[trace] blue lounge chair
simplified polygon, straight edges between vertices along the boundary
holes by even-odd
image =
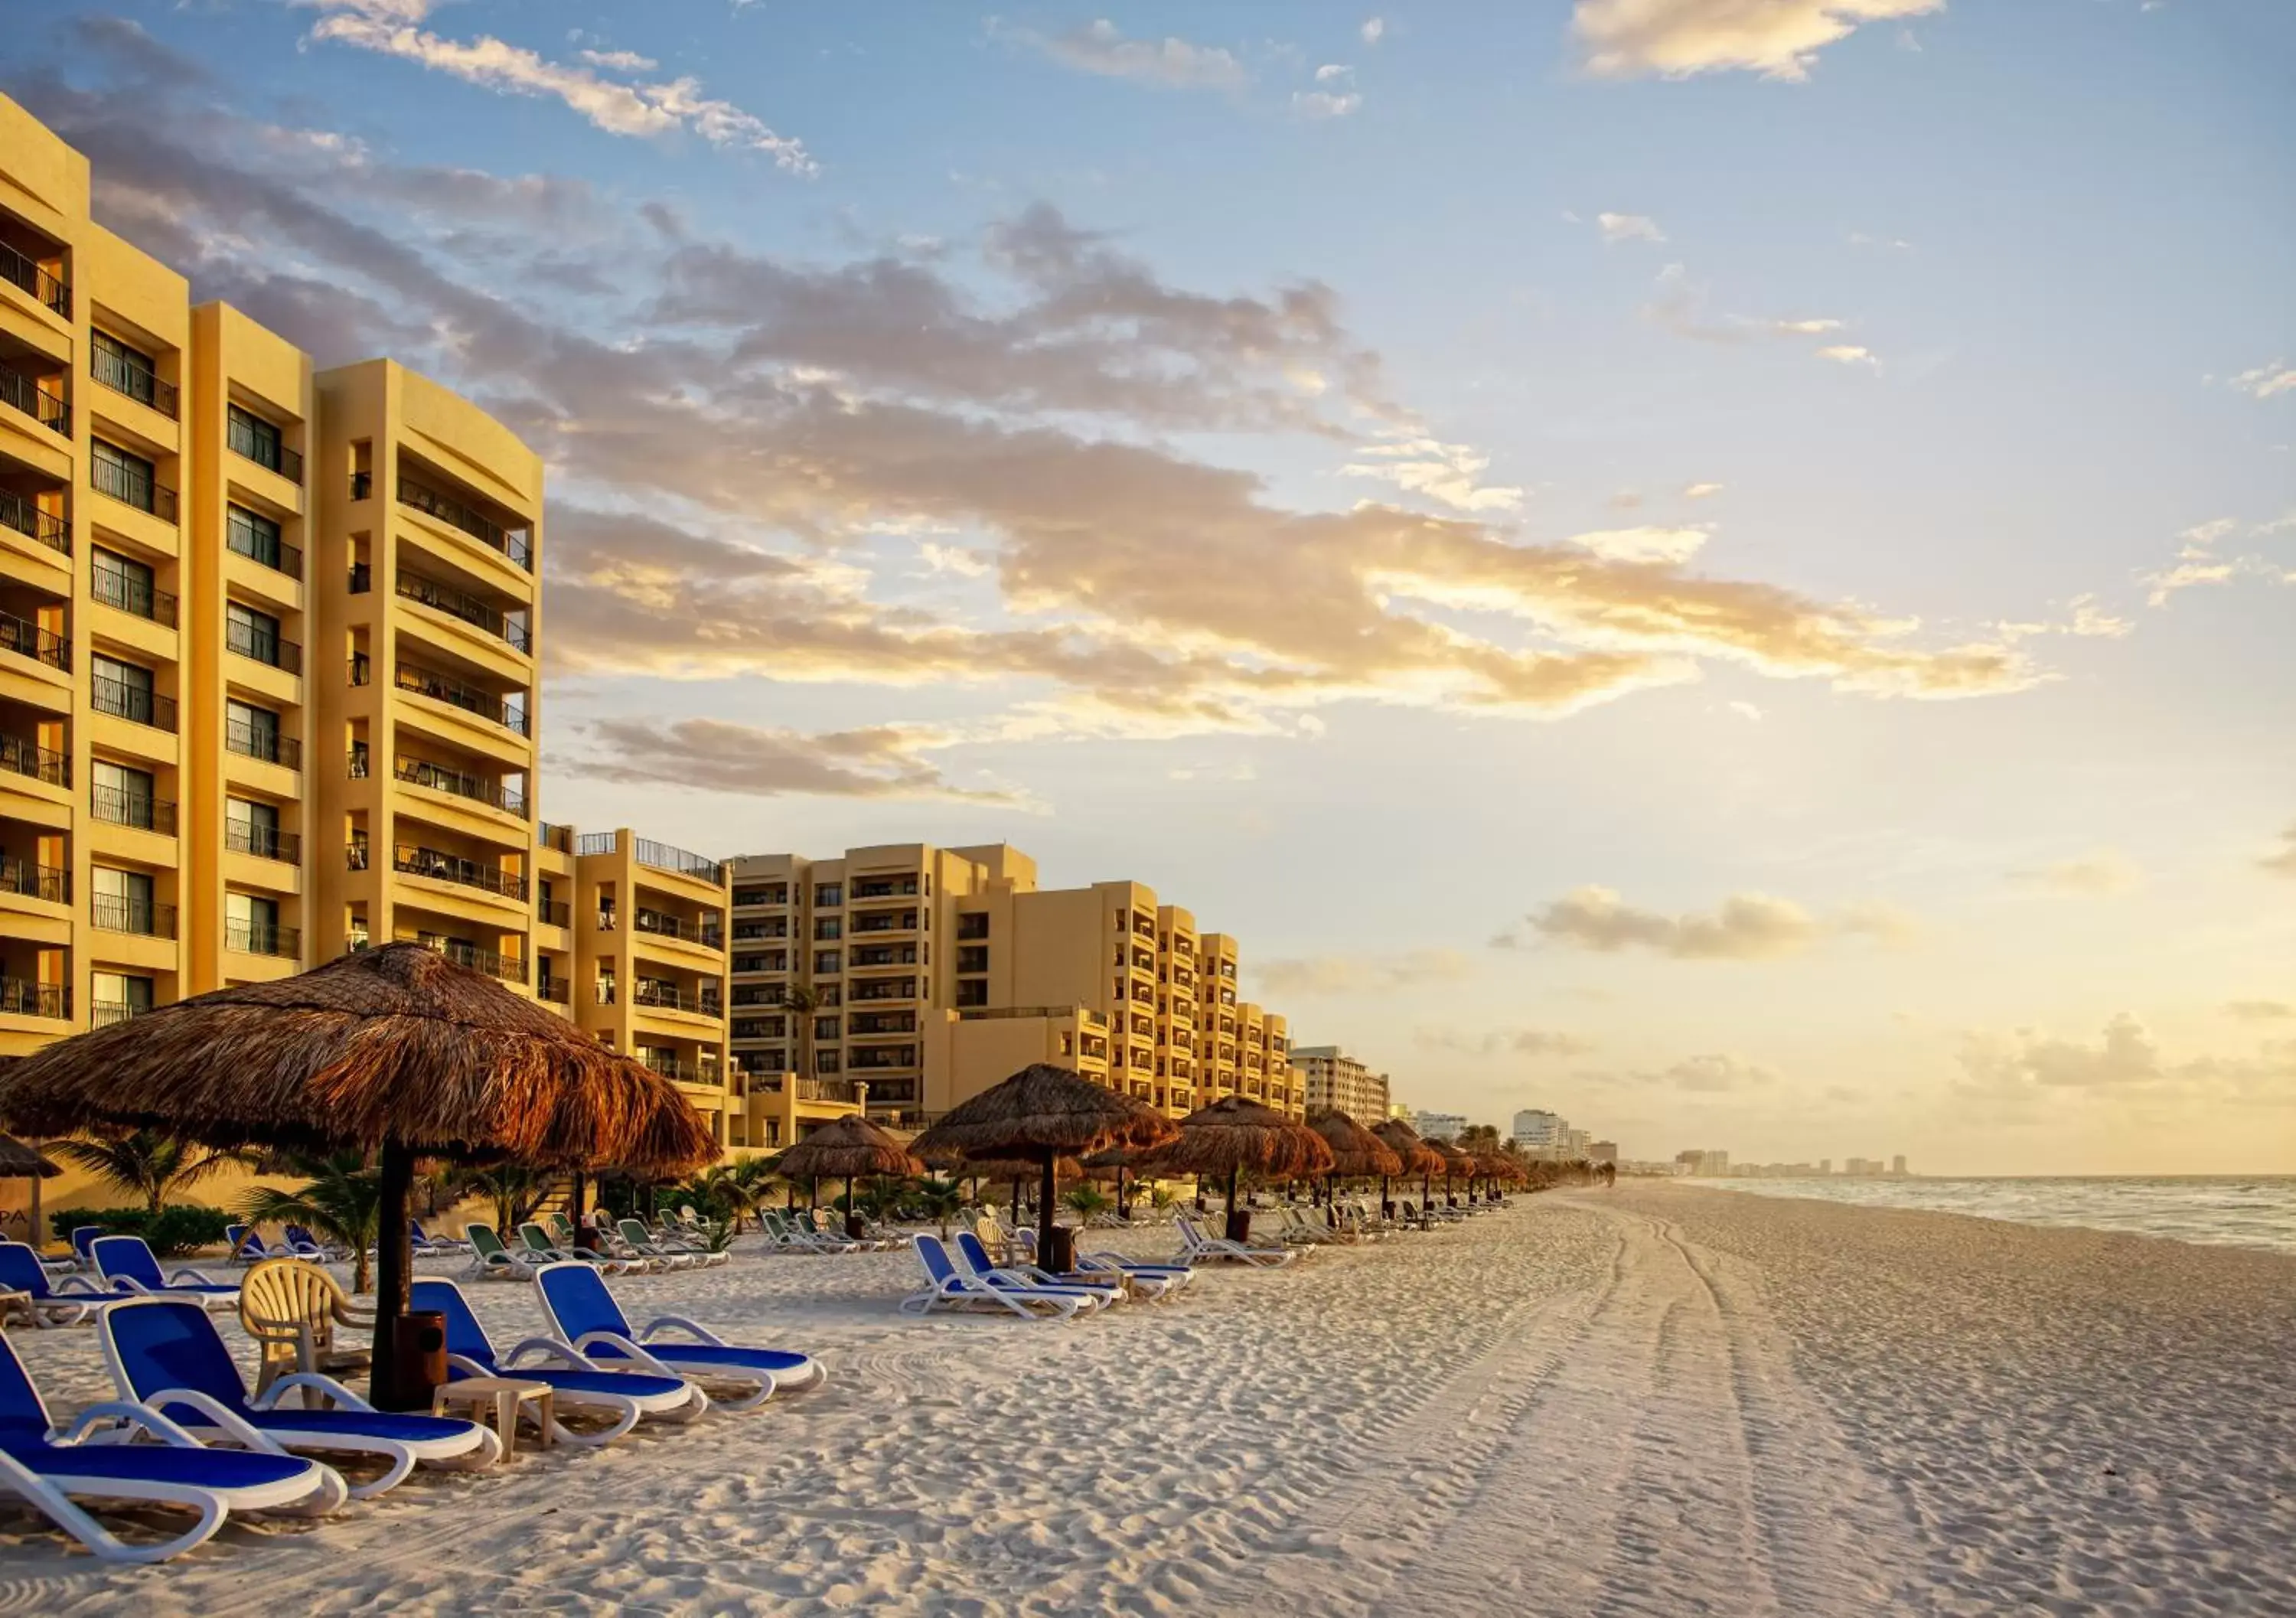
[[[446,1237],[432,1237],[426,1233],[418,1220],[410,1220],[410,1236],[414,1257],[444,1257],[468,1254],[472,1250],[471,1243]]]
[[[545,1310],[565,1343],[596,1365],[611,1368],[633,1367],[710,1383],[747,1384],[756,1392],[738,1398],[718,1400],[730,1409],[751,1409],[779,1389],[811,1387],[826,1379],[825,1367],[807,1354],[728,1344],[697,1324],[678,1316],[659,1316],[640,1333],[634,1331],[601,1277],[589,1264],[573,1261],[546,1265],[535,1274]],[[659,1335],[667,1329],[687,1333],[693,1341],[663,1340]]]
[[[1088,1282],[1072,1275],[1056,1275],[1029,1262],[996,1266],[976,1233],[962,1230],[955,1235],[959,1260],[979,1280],[1001,1287],[1016,1285],[1036,1290],[1078,1293],[1087,1298],[1090,1309],[1112,1307],[1125,1300],[1125,1284],[1114,1277]]]
[[[501,1441],[488,1427],[460,1419],[377,1411],[334,1379],[317,1373],[295,1373],[277,1378],[262,1394],[250,1399],[237,1366],[212,1322],[195,1302],[152,1296],[116,1302],[98,1320],[99,1336],[108,1367],[122,1396],[152,1406],[201,1439],[276,1454],[300,1449],[379,1456],[388,1463],[381,1478],[351,1488],[352,1498],[371,1499],[400,1482],[418,1462],[468,1467],[492,1466],[501,1456]],[[281,1408],[279,1400],[292,1389],[307,1401],[302,1408]],[[335,1400],[335,1409],[310,1408],[312,1395]]]
[[[237,1224],[226,1226],[225,1235],[230,1248],[231,1262],[251,1265],[267,1259],[301,1256],[291,1246],[283,1243],[275,1246],[266,1243],[257,1228]]]
[[[92,1244],[94,1262],[99,1279],[107,1290],[121,1294],[171,1296],[193,1299],[206,1308],[226,1310],[235,1308],[241,1291],[239,1285],[216,1282],[200,1269],[184,1267],[166,1277],[144,1238],[132,1236],[98,1236]]]
[[[24,1293],[29,1300],[29,1311],[36,1326],[78,1325],[102,1309],[111,1300],[83,1277],[70,1276],[52,1278],[34,1249],[20,1243],[0,1243],[0,1288]]]
[[[58,1429],[11,1343],[0,1335],[0,1488],[22,1498],[105,1562],[147,1564],[166,1560],[203,1543],[222,1526],[232,1510],[275,1510],[316,1515],[338,1510],[348,1494],[342,1478],[323,1464],[291,1456],[209,1450],[179,1426],[147,1407],[126,1401],[102,1401],[86,1409],[69,1431]],[[72,1497],[144,1501],[193,1510],[200,1520],[189,1530],[160,1543],[124,1543],[72,1500]],[[85,1441],[99,1426],[107,1430],[98,1441]],[[122,1441],[141,1436],[158,1441]]]
[[[581,1444],[602,1444],[628,1433],[642,1417],[654,1415],[685,1422],[707,1412],[710,1400],[701,1387],[680,1377],[655,1375],[642,1371],[603,1368],[554,1338],[528,1338],[501,1359],[460,1287],[451,1279],[425,1277],[412,1282],[413,1309],[440,1311],[446,1318],[449,1377],[477,1376],[511,1377],[542,1383],[553,1389],[555,1409],[583,1409],[611,1411],[616,1421],[607,1429],[584,1431],[553,1423],[557,1439]]]
[[[928,1276],[928,1287],[904,1299],[898,1307],[905,1313],[919,1315],[943,1310],[986,1310],[1004,1312],[1025,1318],[1070,1320],[1092,1305],[1078,1293],[1015,1286],[1000,1288],[957,1268],[939,1237],[920,1232],[913,1244]]]
[[[1078,1252],[1076,1261],[1078,1273],[1086,1277],[1118,1277],[1151,1298],[1163,1298],[1174,1295],[1195,1280],[1197,1272],[1187,1265],[1142,1261],[1105,1251],[1088,1253]],[[1025,1228],[1014,1231],[1013,1239],[1025,1260],[1032,1263],[1036,1255],[1036,1232]]]
[[[93,1225],[75,1227],[70,1234],[70,1242],[79,1268],[84,1271],[93,1273],[96,1268],[94,1253],[94,1243],[104,1234],[101,1228]]]

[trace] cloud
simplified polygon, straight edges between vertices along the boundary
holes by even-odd
[[[1751,722],[1760,723],[1764,718],[1763,710],[1756,704],[1741,700],[1734,700],[1727,704],[1728,710]]]
[[[1359,110],[1363,103],[1363,95],[1356,92],[1301,91],[1293,93],[1291,98],[1291,108],[1297,116],[1311,119],[1330,119],[1348,117]]]
[[[1758,317],[1739,314],[1710,315],[1708,288],[1691,280],[1686,265],[1677,262],[1663,266],[1655,278],[1655,293],[1641,312],[1644,318],[1676,334],[1700,341],[1726,345],[1739,345],[1767,341],[1822,338],[1847,331],[1849,323],[1835,316]],[[1816,357],[1839,364],[1878,366],[1878,360],[1866,348],[1835,342],[1814,349]]]
[[[1366,45],[1375,45],[1381,42],[1386,30],[1386,25],[1382,17],[1375,15],[1366,19],[1360,26],[1358,31],[1360,38]]]
[[[1414,1031],[1414,1042],[1423,1049],[1450,1052],[1485,1057],[1501,1055],[1533,1057],[1553,1056],[1564,1057],[1584,1055],[1596,1048],[1592,1042],[1568,1032],[1525,1028],[1503,1029],[1472,1036],[1452,1028],[1422,1028]]]
[[[1692,1056],[1661,1069],[1618,1072],[1596,1072],[1579,1075],[1583,1080],[1595,1083],[1670,1089],[1691,1095],[1722,1095],[1770,1088],[1781,1082],[1779,1074],[1770,1068],[1734,1055],[1715,1053]]]
[[[1677,79],[1709,71],[1743,70],[1792,82],[1806,78],[1820,49],[1848,36],[1864,22],[1921,15],[1942,9],[1945,0],[1576,0],[1571,26],[1587,72],[1600,78],[1660,77]]]
[[[2296,390],[2296,368],[2281,360],[2275,361],[2240,374],[2230,379],[2229,385],[2259,400],[2269,398],[2280,394]]]
[[[1862,346],[1848,345],[1829,345],[1815,350],[1816,357],[1826,361],[1845,365],[1861,366],[1878,371],[1880,367],[1880,360],[1871,350]]]
[[[619,71],[636,72],[654,70],[660,66],[658,62],[632,52],[622,50],[605,52],[585,49],[578,52],[580,58],[592,65]]]
[[[308,38],[389,54],[504,94],[554,97],[603,132],[627,136],[652,136],[688,130],[717,147],[763,151],[784,171],[810,177],[818,168],[799,140],[781,136],[758,119],[726,102],[703,96],[698,80],[688,77],[652,84],[626,84],[603,78],[595,71],[547,61],[533,51],[487,35],[462,42],[419,29],[430,9],[430,0],[298,0],[324,12],[313,25]]]
[[[1413,951],[1391,957],[1329,956],[1267,961],[1250,968],[1259,992],[1268,997],[1326,998],[1376,996],[1429,984],[1463,981],[1474,973],[1473,963],[1460,951],[1439,949]]]
[[[2283,1105],[2296,1102],[2296,1041],[2266,1041],[2251,1055],[2210,1055],[2171,1061],[2143,1023],[2125,1011],[2108,1020],[2097,1042],[2055,1038],[2022,1027],[2006,1034],[1977,1031],[1964,1034],[1956,1055],[1963,1074],[1952,1092],[1976,1116],[1989,1121],[2036,1123],[2066,1103],[2117,1103],[2133,1098],[2230,1101]]]
[[[1596,221],[1603,241],[1607,243],[1637,240],[1653,242],[1663,242],[1668,239],[1654,220],[1645,216],[1603,212],[1596,215]]]
[[[2261,858],[2258,862],[2259,867],[2276,875],[2296,878],[2296,825],[2292,825],[2280,834],[2282,848],[2273,854]]]
[[[1249,84],[1249,74],[1238,58],[1226,48],[1199,45],[1174,36],[1157,40],[1127,39],[1111,21],[1102,19],[1062,35],[1049,37],[999,24],[992,25],[994,31],[1037,49],[1054,61],[1078,71],[1124,79],[1161,89],[1237,91]]]
[[[1697,500],[1711,497],[1724,491],[1725,486],[1718,482],[1695,482],[1685,487],[1682,492],[1685,498]]]
[[[1573,536],[1570,541],[1606,560],[1628,563],[1686,563],[1703,546],[1712,530],[1707,526],[1693,525],[1669,528],[1650,526],[1583,533]]]
[[[2010,873],[2010,880],[2018,885],[2061,895],[2081,897],[2110,897],[2130,891],[2144,883],[2144,872],[2120,851],[2105,847],[2081,857]]]
[[[1314,78],[1318,84],[1345,82],[1352,77],[1353,69],[1346,64],[1329,63],[1319,66],[1315,71]]]
[[[2226,1003],[2223,1008],[2226,1014],[2236,1019],[2249,1021],[2271,1021],[2296,1019],[2296,1002],[2273,999],[2235,999]]]
[[[1530,933],[1550,942],[1600,954],[1641,949],[1680,960],[1765,960],[1798,956],[1828,936],[1869,936],[1893,942],[1905,939],[1914,930],[1910,919],[1890,907],[1872,903],[1853,906],[1832,918],[1820,918],[1792,901],[1759,893],[1732,894],[1715,912],[1672,916],[1629,906],[1613,890],[1587,884],[1536,909],[1524,918]],[[1529,940],[1518,932],[1505,932],[1491,940],[1500,948],[1522,948]]]
[[[2226,584],[2243,578],[2255,578],[2283,585],[2296,584],[2296,571],[2258,554],[2226,556],[2218,548],[2222,542],[2243,530],[2240,520],[2220,516],[2180,531],[2176,563],[2169,568],[2139,576],[2139,581],[2150,587],[2146,605],[2155,608],[2167,607],[2176,594],[2193,587]],[[2254,538],[2270,538],[2290,528],[2291,518],[2284,517],[2252,525],[2246,531]]]
[[[1821,335],[1842,330],[1845,323],[1837,318],[1780,319],[1769,323],[1771,331],[1780,335]]]
[[[1364,458],[1341,467],[1342,476],[1379,479],[1462,512],[1513,511],[1521,507],[1525,491],[1521,487],[1484,485],[1477,480],[1489,464],[1489,457],[1465,446],[1442,443],[1424,437],[1358,446],[1355,453]]]
[[[625,784],[674,787],[746,796],[812,795],[873,799],[950,800],[999,804],[1017,801],[1011,792],[960,790],[923,753],[953,744],[954,735],[931,727],[890,725],[824,735],[763,728],[703,719],[670,721],[598,719],[581,728],[585,748],[567,760],[570,774]]]

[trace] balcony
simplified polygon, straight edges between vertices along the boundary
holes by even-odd
[[[153,409],[171,420],[179,419],[179,398],[177,386],[158,377],[149,366],[126,356],[100,348],[91,349],[90,375],[100,384]]]
[[[70,642],[29,621],[0,611],[0,650],[21,655],[61,671],[70,671]]]
[[[102,604],[170,628],[177,626],[178,603],[176,595],[155,587],[149,580],[98,558],[91,569],[91,589],[94,599]]]
[[[714,1064],[704,1065],[693,1061],[658,1052],[647,1052],[644,1064],[652,1072],[679,1082],[701,1085],[718,1085],[720,1081],[718,1071]]]
[[[0,891],[56,904],[66,904],[70,899],[70,874],[66,870],[45,866],[12,857],[0,855]]]
[[[682,990],[673,984],[641,979],[633,992],[632,1003],[637,1006],[674,1010],[711,1016],[722,1015],[723,1005],[717,996],[705,990]]]
[[[100,1028],[127,1021],[153,1008],[150,1006],[140,1006],[130,1001],[93,1000],[89,1009],[90,1027]]]
[[[64,519],[39,509],[32,500],[11,491],[0,490],[0,524],[68,556],[70,552],[70,527]]]
[[[91,789],[91,814],[96,820],[173,837],[176,830],[176,805],[171,801],[100,784]]]
[[[409,932],[400,932],[398,941],[421,942],[460,965],[506,981],[523,984],[528,979],[524,958],[480,948],[457,940],[444,940]]]
[[[633,913],[633,928],[639,932],[673,938],[714,949],[722,947],[723,935],[716,927],[685,920],[662,912],[642,908]]]
[[[856,968],[866,968],[916,965],[918,957],[916,946],[912,943],[900,946],[857,947],[850,951],[850,963]]]
[[[255,822],[227,817],[226,830],[226,849],[291,865],[300,865],[300,842],[299,834]]]
[[[573,851],[574,839],[572,829],[565,825],[543,822],[537,825],[537,841],[540,845],[557,852],[571,855]]]
[[[64,399],[31,376],[10,367],[0,365],[0,401],[38,422],[40,425],[60,437],[70,438],[70,412]]]
[[[50,311],[69,320],[71,314],[70,285],[14,249],[0,243],[0,280],[6,280],[37,299]]]
[[[293,959],[300,956],[299,929],[273,923],[234,919],[226,922],[226,948],[233,952]]]
[[[857,1072],[909,1069],[918,1065],[916,1047],[911,1045],[862,1047],[849,1052],[849,1070]]]
[[[857,904],[873,899],[917,897],[920,890],[915,877],[856,879],[851,885],[849,896],[851,902]]]
[[[512,706],[504,696],[474,687],[420,665],[401,661],[395,667],[396,687],[464,710],[521,736],[528,735],[528,719],[522,708]],[[355,665],[353,684],[363,684]]]
[[[915,931],[917,926],[917,913],[914,911],[854,916],[849,924],[850,932],[857,935]]]
[[[425,760],[402,757],[397,760],[393,773],[398,781],[454,795],[523,817],[526,809],[523,791]]]
[[[65,753],[42,747],[30,740],[0,733],[0,769],[37,780],[47,784],[69,788],[70,783],[70,758]]]
[[[537,998],[544,1001],[559,1005],[570,1005],[570,981],[562,977],[539,979],[537,987]]]
[[[850,999],[857,1003],[876,1001],[898,1001],[916,998],[914,977],[903,977],[873,980],[857,980],[851,984]]]
[[[543,924],[563,928],[571,926],[570,902],[562,900],[545,900],[537,902],[536,908],[537,919]]]
[[[104,931],[171,940],[177,933],[176,908],[173,906],[98,893],[90,899],[90,919],[93,926]]]
[[[175,699],[110,677],[94,675],[91,679],[91,704],[96,711],[172,734],[177,731],[177,708]]]
[[[522,653],[531,652],[531,636],[527,625],[493,607],[479,597],[402,568],[396,582],[397,594],[463,621],[502,641]],[[354,571],[354,592],[360,588],[357,575],[364,571],[364,564]]]
[[[782,941],[789,938],[789,924],[786,917],[758,921],[734,921],[732,929],[732,937],[736,942]]]
[[[916,1031],[916,1020],[914,1011],[896,1014],[856,1014],[849,1018],[849,1034],[857,1037],[895,1035],[914,1035]]]
[[[491,546],[524,571],[532,571],[530,530],[504,528],[470,505],[401,473],[396,496],[399,503],[412,507]],[[358,479],[365,474],[355,474],[353,498],[365,498],[366,490],[359,486]]]
[[[259,420],[234,406],[228,415],[226,441],[231,451],[300,486],[303,476],[303,458],[298,451],[285,446],[275,425]]]
[[[272,570],[300,580],[303,577],[304,559],[300,549],[282,540],[274,529],[259,528],[243,518],[235,507],[232,509],[226,522],[226,546],[229,550]]]
[[[230,752],[299,772],[301,766],[300,739],[281,732],[275,727],[258,727],[239,719],[227,719],[225,730],[226,748]]]
[[[172,526],[178,522],[176,493],[148,474],[100,457],[88,462],[91,486],[100,494],[155,516]]]
[[[67,986],[38,983],[14,977],[0,976],[0,1014],[66,1020],[70,1016],[70,992]]]
[[[298,677],[302,673],[301,646],[275,632],[237,619],[226,620],[226,645],[230,652]]]
[[[480,890],[523,902],[529,893],[527,880],[522,876],[506,874],[496,867],[419,845],[398,844],[394,849],[393,868],[398,872]]]

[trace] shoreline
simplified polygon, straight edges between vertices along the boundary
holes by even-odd
[[[917,1270],[911,1254],[741,1259],[723,1270],[616,1281],[634,1316],[676,1310],[736,1338],[818,1350],[832,1368],[827,1387],[586,1452],[531,1451],[491,1474],[428,1474],[327,1524],[238,1526],[165,1570],[105,1571],[17,1511],[0,1515],[0,1577],[16,1603],[53,1614],[354,1611],[1013,1614],[1706,1614],[2296,1613],[2296,1427],[2287,1345],[2296,1342],[2296,1263],[2278,1255],[1923,1213],[1625,1182],[1534,1197],[1447,1232],[1316,1254],[1290,1271],[1206,1275],[1184,1303],[1133,1306],[1074,1327],[892,1312]],[[85,1329],[13,1335],[60,1415],[110,1391]],[[540,1324],[526,1287],[496,1283],[468,1291],[499,1340]],[[1108,1244],[1142,1254],[1169,1252],[1169,1231],[1133,1231]]]

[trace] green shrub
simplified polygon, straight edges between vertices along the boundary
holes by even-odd
[[[142,1236],[159,1256],[176,1256],[226,1241],[226,1226],[234,1221],[223,1211],[195,1204],[175,1204],[164,1208],[155,1216],[144,1208],[70,1209],[54,1211],[50,1222],[56,1239],[68,1242],[73,1230],[83,1226],[95,1226],[102,1234]]]

